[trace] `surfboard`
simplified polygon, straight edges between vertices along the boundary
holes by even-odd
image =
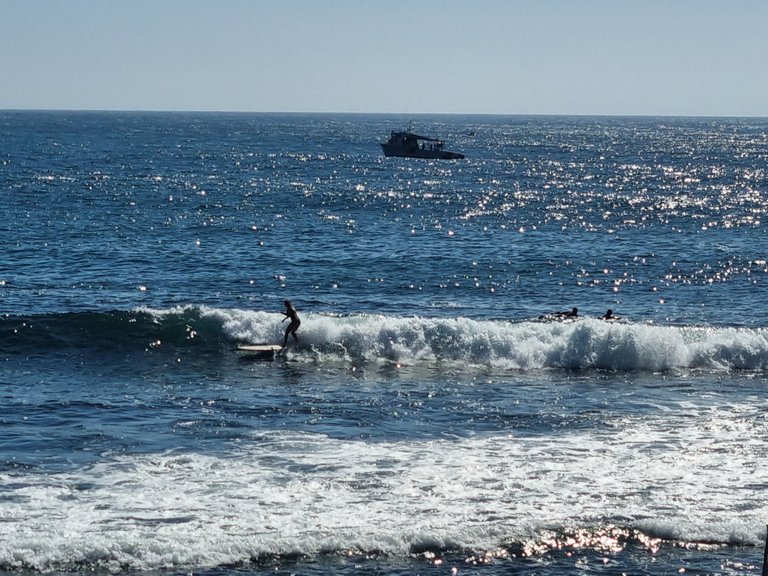
[[[580,317],[569,316],[548,314],[546,315],[542,315],[533,320],[537,322],[550,323],[570,323],[578,321]]]
[[[240,351],[247,352],[254,354],[270,354],[278,352],[284,348],[278,344],[241,344],[236,348]]]

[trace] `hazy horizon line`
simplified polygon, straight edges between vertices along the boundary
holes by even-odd
[[[419,112],[397,111],[379,112],[320,111],[258,110],[175,109],[84,108],[0,108],[0,112],[5,113],[28,112],[61,113],[108,113],[187,114],[230,114],[277,115],[328,116],[332,115],[341,116],[408,116],[431,117],[464,116],[508,117],[532,117],[635,118],[699,118],[722,119],[768,119],[768,116],[725,114],[683,114],[661,113],[569,113],[547,112]]]

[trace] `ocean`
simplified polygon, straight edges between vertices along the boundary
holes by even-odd
[[[768,119],[731,118],[262,114],[3,111],[0,115],[0,400],[0,572],[11,574],[282,575],[352,574],[405,575],[760,574],[768,514]],[[379,143],[412,122],[414,131],[439,138],[467,159],[451,161],[383,157]],[[238,344],[282,342],[286,299],[296,306],[302,325],[283,353],[265,357],[238,351]],[[551,314],[577,307],[578,318],[563,320]],[[601,319],[609,308],[620,320]]]

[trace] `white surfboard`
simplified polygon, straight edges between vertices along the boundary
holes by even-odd
[[[278,344],[242,344],[237,347],[238,351],[249,352],[255,354],[270,354],[278,352],[284,348]]]

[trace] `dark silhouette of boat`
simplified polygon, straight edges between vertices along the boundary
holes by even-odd
[[[381,145],[383,152],[386,157],[401,157],[435,159],[463,159],[466,157],[462,154],[445,150],[443,141],[438,139],[419,135],[414,133],[409,130],[404,131],[392,131],[389,140]]]

